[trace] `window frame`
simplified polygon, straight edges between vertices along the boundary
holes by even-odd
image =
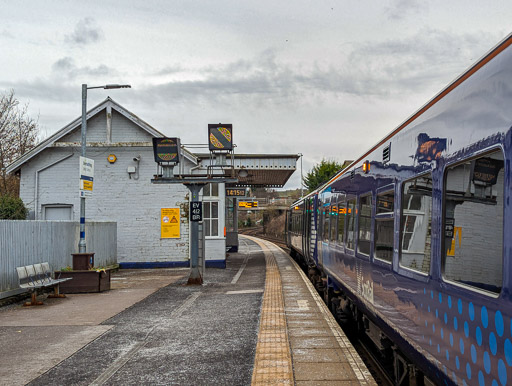
[[[374,225],[373,258],[374,262],[390,267],[393,265],[393,261],[395,257],[395,245],[396,223],[396,218],[395,214],[397,207],[396,191],[396,187],[394,183],[393,184],[387,185],[377,189],[375,200],[375,208]],[[392,220],[393,226],[393,246],[391,260],[389,261],[381,258],[377,256],[376,250],[377,238],[377,225],[378,221],[386,221]],[[378,207],[378,200],[380,195],[381,195],[393,192],[393,209],[391,212],[377,213]]]
[[[372,257],[374,237],[373,235],[374,229],[374,201],[373,192],[369,191],[361,194],[357,197],[356,212],[356,218],[357,218],[355,231],[356,237],[355,249],[357,256],[368,260]],[[370,221],[370,231],[369,229],[370,239],[368,240],[369,246],[369,250],[368,254],[364,253],[359,250],[360,237],[360,229],[361,221],[360,223],[361,213],[361,199],[369,196],[370,200],[370,206],[371,206],[369,219]]]
[[[345,201],[346,205],[347,213],[345,221],[345,252],[350,255],[355,255],[356,251],[356,241],[357,229],[356,225],[357,215],[356,211],[358,206],[358,199],[356,195],[347,195]],[[352,241],[353,247],[351,248],[349,247],[347,242],[349,233],[349,217],[351,217],[353,226],[352,231],[353,233],[352,237]],[[349,202],[354,200],[354,211],[349,212]]]
[[[463,159],[458,159],[445,164],[442,171],[442,197],[440,239],[441,248],[440,261],[440,278],[442,282],[455,287],[460,288],[492,298],[496,299],[501,297],[506,283],[506,277],[507,273],[505,268],[506,264],[505,259],[505,243],[506,227],[505,204],[503,205],[502,242],[501,260],[502,264],[502,272],[501,281],[502,285],[499,292],[494,292],[478,287],[446,278],[445,273],[445,255],[446,241],[444,236],[446,213],[446,193],[445,188],[447,185],[447,178],[448,170],[469,161],[484,157],[497,151],[500,151],[503,157],[505,178],[507,174],[507,161],[505,149],[501,145],[496,145],[470,154],[465,154]],[[502,195],[503,194],[504,203],[506,198],[506,187],[504,182]]]
[[[398,248],[397,271],[400,275],[412,278],[424,282],[429,282],[433,270],[433,266],[435,262],[432,256],[438,255],[431,247],[431,256],[429,272],[426,272],[414,269],[401,264],[402,258],[402,244],[403,238],[401,226],[404,208],[404,185],[412,180],[420,178],[424,176],[430,175],[432,182],[432,190],[435,190],[436,181],[433,169],[429,169],[400,182],[399,187],[399,198],[400,196],[398,216],[395,219],[395,228],[397,225],[399,234],[398,237]],[[431,200],[432,200],[430,214],[431,230],[434,219],[432,215],[434,206],[434,198],[432,193]],[[434,235],[431,231],[431,242]]]

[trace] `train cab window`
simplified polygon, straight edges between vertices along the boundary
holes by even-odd
[[[355,225],[356,203],[356,198],[347,200],[346,226],[347,230],[346,243],[346,247],[349,249],[354,250],[355,238]]]
[[[340,197],[337,204],[338,210],[338,220],[337,237],[337,241],[341,246],[345,241],[345,220],[347,212],[347,206],[344,197]]]
[[[375,257],[388,262],[392,262],[394,239],[394,204],[395,196],[394,191],[386,191],[388,192],[381,193],[377,195],[377,200],[375,224]]]
[[[400,266],[428,274],[430,272],[431,256],[431,223],[432,201],[432,175],[429,173],[403,183],[402,188],[402,203],[400,237]]]
[[[445,279],[499,294],[502,286],[503,266],[504,172],[504,159],[501,151],[497,151],[447,168],[445,175],[444,198],[444,221],[443,274]]]
[[[360,254],[370,255],[371,231],[372,202],[372,195],[367,195],[365,196],[361,196],[359,200],[359,207],[358,216],[359,220],[358,225],[358,245],[357,249]]]

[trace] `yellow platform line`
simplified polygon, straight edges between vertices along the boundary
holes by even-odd
[[[262,248],[265,256],[266,266],[266,277],[259,331],[252,381],[252,385],[293,385],[294,381],[290,347],[288,338],[281,278],[279,270],[274,256],[267,246],[256,238],[248,237]]]

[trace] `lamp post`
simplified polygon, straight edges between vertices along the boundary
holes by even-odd
[[[81,137],[81,156],[84,157],[86,156],[86,138],[87,122],[86,118],[87,106],[87,90],[100,88],[105,89],[130,88],[132,87],[129,85],[109,84],[101,86],[89,87],[88,88],[86,84],[82,84],[82,114]],[[85,197],[81,196],[80,199],[80,238],[78,246],[79,248],[79,253],[86,253],[85,228]]]
[[[303,196],[303,174],[302,161],[303,155],[302,153],[298,153],[298,156],[300,156],[301,166],[301,199]]]

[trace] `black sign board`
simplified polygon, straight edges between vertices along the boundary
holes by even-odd
[[[210,151],[222,150],[226,150],[231,151],[233,148],[232,124],[208,124],[209,148]]]
[[[485,157],[487,158],[480,158],[476,160],[473,173],[473,181],[477,181],[483,183],[488,186],[491,185],[495,185],[497,181],[498,174],[500,170],[503,166],[503,162],[504,161]]]
[[[226,188],[226,196],[229,197],[245,197],[246,195],[246,191],[245,189],[237,188]]]
[[[168,162],[179,163],[180,157],[180,138],[153,138],[153,146],[155,162],[159,163]]]
[[[194,221],[197,222],[202,221],[202,202],[198,201],[192,201],[190,204],[190,221]]]

